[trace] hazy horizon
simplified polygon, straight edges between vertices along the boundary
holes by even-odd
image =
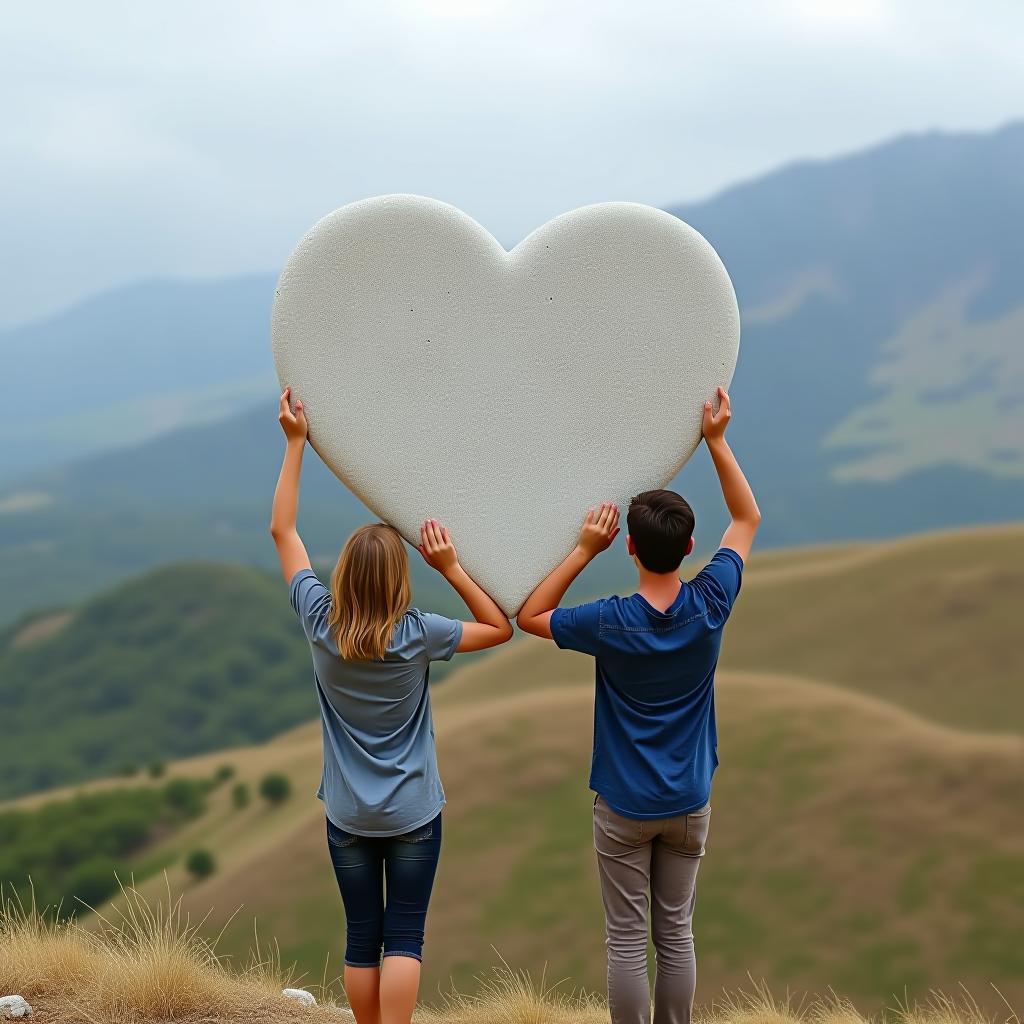
[[[535,2],[475,4],[465,0],[391,0],[372,6],[315,2],[285,12],[271,4],[179,5],[170,19],[158,9],[50,2],[10,11],[0,51],[7,195],[0,221],[8,246],[1,291],[0,326],[38,319],[93,293],[151,276],[198,278],[273,272],[314,220],[347,201],[388,192],[416,192],[457,204],[509,247],[556,214],[590,202],[625,199],[662,206],[701,201],[722,189],[796,161],[834,158],[907,133],[989,131],[1023,116],[1024,69],[1017,57],[1024,38],[1024,7],[990,0],[985,17],[967,16],[967,0],[957,0],[938,15],[921,0],[839,0],[826,6],[791,0],[774,5],[689,6],[564,3],[553,9]]]

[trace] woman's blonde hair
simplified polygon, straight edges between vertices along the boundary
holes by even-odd
[[[380,660],[384,658],[395,626],[408,609],[411,599],[408,558],[402,536],[392,527],[381,522],[357,528],[345,544],[331,578],[332,605],[328,625],[344,660]]]

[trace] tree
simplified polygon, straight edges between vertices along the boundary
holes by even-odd
[[[232,794],[232,800],[236,809],[242,809],[248,805],[250,799],[249,788],[247,784],[243,782],[239,782],[233,787]]]
[[[198,881],[211,875],[216,869],[215,859],[209,851],[201,847],[192,851],[188,856],[185,866],[189,873]]]
[[[154,779],[162,777],[164,775],[166,766],[164,760],[156,759],[151,762],[148,766],[148,774]]]
[[[260,783],[260,795],[272,805],[280,804],[289,797],[291,790],[291,783],[287,776],[279,773],[272,773],[265,776]]]

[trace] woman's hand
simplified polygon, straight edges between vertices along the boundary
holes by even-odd
[[[293,412],[290,405],[291,388],[287,387],[282,393],[279,405],[279,421],[288,441],[306,441],[308,429],[302,402],[298,399],[295,403],[295,411]]]
[[[291,389],[287,387],[281,395],[279,406],[279,420],[288,440],[284,454],[281,470],[273,499],[270,530],[275,542],[285,579],[290,582],[297,571],[310,567],[309,557],[296,529],[301,471],[307,433],[306,422],[301,402],[296,402],[296,412],[292,412],[289,404]]]
[[[426,563],[446,576],[459,566],[456,550],[449,537],[448,531],[437,520],[427,519],[420,528],[421,543],[418,548]]]
[[[619,509],[614,503],[605,502],[597,509],[591,508],[581,529],[577,544],[578,549],[591,559],[609,547],[619,532]]]
[[[475,621],[463,622],[461,638],[457,647],[459,653],[488,649],[511,639],[514,631],[508,619],[496,603],[460,566],[455,548],[450,539],[447,529],[434,519],[427,519],[420,528],[421,542],[417,547],[427,564],[441,572],[465,603]]]

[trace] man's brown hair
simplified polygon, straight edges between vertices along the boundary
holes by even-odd
[[[694,512],[688,502],[673,490],[657,489],[641,493],[632,499],[627,516],[628,531],[638,559],[643,567],[653,573],[667,573],[677,570],[686,554],[695,524]]]

